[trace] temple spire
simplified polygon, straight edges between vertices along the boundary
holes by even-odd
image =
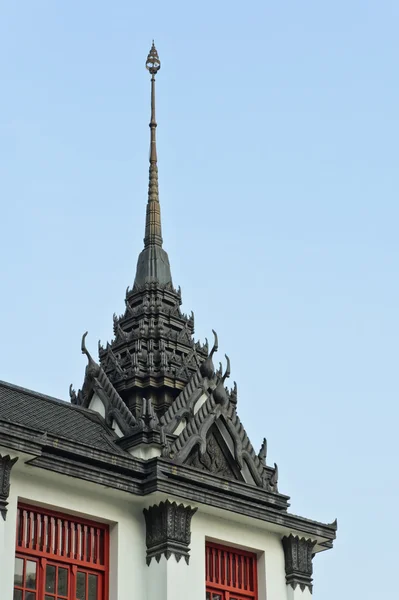
[[[151,119],[149,124],[151,133],[150,136],[150,157],[148,197],[144,243],[145,249],[151,245],[162,246],[162,238],[160,208],[159,199],[158,176],[156,138],[156,129],[157,125],[156,121],[155,102],[155,77],[161,65],[157,51],[153,41],[152,46],[147,58],[146,67],[151,75]]]
[[[150,132],[149,181],[144,243],[144,248],[138,258],[135,281],[136,285],[140,286],[150,282],[156,282],[163,285],[172,284],[170,268],[168,256],[162,247],[162,237],[158,182],[157,152],[156,145],[156,131],[157,127],[155,105],[155,77],[161,65],[157,51],[153,42],[146,61],[146,67],[151,75],[151,107]]]

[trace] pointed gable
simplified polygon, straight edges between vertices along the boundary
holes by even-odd
[[[215,423],[210,429],[206,437],[206,449],[204,453],[201,453],[199,444],[194,447],[186,460],[184,464],[214,474],[223,478],[240,481],[244,480],[227,444],[223,439]]]

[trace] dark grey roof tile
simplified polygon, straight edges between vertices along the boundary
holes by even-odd
[[[7,420],[18,424],[72,440],[109,452],[120,454],[120,450],[113,440],[114,435],[111,429],[107,427],[102,417],[93,411],[76,406],[69,403],[6,382],[0,381],[0,420]]]

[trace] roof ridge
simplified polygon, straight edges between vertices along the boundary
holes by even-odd
[[[200,434],[199,433],[200,427],[208,416],[213,414],[215,421],[220,415],[221,410],[219,404],[218,406],[212,395],[210,395],[205,402],[194,415],[190,418],[185,427],[171,444],[169,450],[174,456],[182,450],[191,438]]]
[[[126,420],[127,425],[133,427],[137,425],[137,421],[122,398],[117,391],[108,377],[106,373],[100,365],[100,370],[98,375],[95,379],[99,382],[101,386],[108,395],[110,401],[114,408],[120,412],[122,417]]]

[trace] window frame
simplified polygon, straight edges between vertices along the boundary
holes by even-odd
[[[210,599],[212,599],[212,594],[220,594],[222,600],[258,600],[258,571],[257,567],[258,557],[256,553],[244,550],[234,547],[206,541],[205,548],[205,553],[206,563],[205,567],[206,575],[206,592],[210,592]],[[230,582],[227,582],[226,571],[224,571],[224,582],[217,581],[215,577],[211,578],[208,569],[208,551],[214,549],[220,557],[220,553],[227,553],[228,557],[233,555],[244,559],[244,564],[248,565],[250,563],[249,572],[247,567],[247,588],[251,580],[253,589],[247,589],[228,584],[233,582],[233,576],[231,576]],[[235,563],[235,581],[239,580],[237,563]],[[221,567],[221,563],[219,558],[218,569],[220,577]],[[232,569],[232,563],[229,557],[229,569]],[[241,581],[246,576],[241,575]]]
[[[22,581],[21,585],[15,583],[15,569],[14,572],[14,583],[13,590],[20,591],[22,595],[22,599],[25,599],[26,594],[31,593],[37,596],[39,587],[39,581],[40,561],[38,558],[29,556],[24,556],[16,554],[15,557],[23,560]],[[33,562],[36,564],[36,568],[35,589],[27,587],[26,582],[26,566],[27,562]]]
[[[109,529],[108,525],[66,513],[46,509],[40,506],[19,502],[16,529],[16,543],[15,558],[35,561],[37,565],[36,578],[36,590],[30,590],[23,586],[14,583],[14,589],[23,591],[23,599],[26,592],[32,592],[37,600],[44,600],[46,594],[54,600],[59,596],[63,600],[75,600],[76,577],[78,571],[86,573],[86,593],[88,588],[88,575],[93,574],[97,575],[97,600],[109,600]],[[58,574],[58,568],[68,568],[68,597],[45,591],[46,569],[47,565],[55,565]],[[45,549],[43,541],[37,538],[42,532],[41,527],[45,527],[46,543]],[[65,531],[64,527],[71,527],[66,538],[62,539]],[[88,557],[93,556],[93,561],[83,560],[77,555]],[[92,528],[95,528],[98,541],[94,541]],[[35,513],[40,516],[33,520],[32,525],[31,513]],[[23,582],[25,584],[25,571],[26,567],[24,561]],[[86,543],[90,544],[89,551]],[[51,552],[48,545],[52,546]],[[63,520],[61,526],[59,520]],[[27,517],[24,511],[28,513]]]

